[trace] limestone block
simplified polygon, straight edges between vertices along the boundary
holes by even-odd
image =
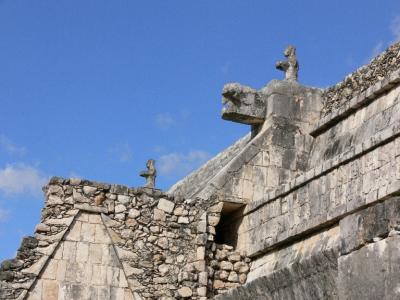
[[[198,289],[197,287],[197,292],[198,296],[202,297],[206,297],[207,293],[207,288],[205,287],[199,287]]]
[[[99,245],[94,243],[90,243],[89,246],[89,254],[88,256],[90,263],[95,264],[101,264],[102,262],[103,248]]]
[[[106,268],[107,272],[107,282],[106,286],[108,286],[119,287],[120,273],[120,268],[118,267],[107,266]]]
[[[219,280],[214,280],[213,284],[213,288],[217,290],[219,289],[223,289],[225,287],[225,283],[223,281]]]
[[[123,204],[128,204],[131,200],[132,199],[128,196],[124,195],[118,195],[117,197],[118,201],[122,203]]]
[[[120,222],[118,222],[112,219],[106,215],[104,214],[101,215],[101,216],[104,223],[107,227],[116,227],[121,225]]]
[[[128,217],[131,218],[135,219],[140,216],[141,212],[140,214],[140,211],[134,208],[133,208],[131,209],[130,209],[128,213]]]
[[[119,282],[119,287],[123,288],[127,288],[129,287],[128,284],[125,274],[123,270],[124,269],[120,269]]]
[[[192,296],[192,290],[188,287],[183,287],[179,289],[178,290],[178,295],[183,298],[188,298]]]
[[[140,275],[144,273],[144,270],[142,269],[132,267],[127,263],[123,263],[123,267],[125,271],[126,276],[130,277],[132,275]]]
[[[42,295],[43,299],[50,300],[58,300],[58,296],[59,288],[58,282],[53,280],[43,280],[42,291]]]
[[[95,236],[95,231],[96,225],[94,224],[86,223],[82,223],[81,227],[81,231],[80,240],[86,242],[94,242]]]
[[[97,188],[96,187],[88,186],[84,186],[83,189],[84,194],[91,196],[92,195],[97,191]]]
[[[64,281],[66,273],[67,266],[68,262],[65,260],[58,260],[57,271],[56,276],[56,280],[59,282]]]
[[[50,259],[47,264],[45,268],[43,274],[42,272],[41,278],[44,279],[55,280],[57,276],[57,272],[58,260],[52,259]]]
[[[233,264],[230,262],[226,261],[222,261],[220,264],[220,268],[223,270],[229,270],[227,271],[233,270]]]
[[[154,209],[154,220],[157,221],[164,221],[166,220],[166,216],[164,212],[164,211],[158,209]]]
[[[205,256],[206,250],[204,246],[199,246],[198,248],[197,246],[196,254],[197,260],[204,260]]]
[[[107,285],[107,275],[108,267],[106,266],[94,264],[92,266],[92,276],[91,283],[95,285]]]
[[[144,287],[138,280],[134,279],[128,279],[128,283],[129,287],[132,291],[138,291],[144,289]],[[160,279],[164,279],[162,280],[164,281],[159,283],[166,283],[166,279],[168,279],[163,277]],[[154,282],[156,282],[156,278],[153,278]],[[117,298],[116,300],[118,300]]]
[[[220,216],[213,215],[215,216],[208,216],[208,221],[209,225],[214,226],[218,225],[220,218]]]
[[[236,272],[232,271],[229,273],[228,280],[228,281],[233,282],[238,282],[239,280],[239,278]]]
[[[120,265],[118,258],[114,249],[113,245],[104,243],[99,245],[102,249],[102,260],[101,264],[103,265],[118,266]]]
[[[174,203],[166,199],[162,198],[161,198],[158,203],[157,208],[167,213],[171,214],[173,212],[175,205]]]
[[[77,243],[73,241],[63,241],[63,253],[62,258],[66,260],[73,261],[75,261],[76,257],[76,253]]]
[[[111,242],[110,238],[104,225],[102,224],[96,224],[95,227],[95,233],[94,242],[99,243],[101,243],[110,244]]]
[[[206,233],[207,231],[207,222],[205,221],[199,221],[197,227],[197,232],[200,233]]]
[[[181,224],[189,224],[190,222],[189,223],[189,219],[188,217],[184,217],[180,216],[178,219],[178,223]]]
[[[339,269],[338,290],[340,299],[396,299],[400,297],[400,291],[397,287],[400,280],[400,253],[398,245],[400,241],[399,236],[395,236],[368,245],[347,255],[343,256],[339,258]]]
[[[138,258],[137,254],[136,254],[131,251],[129,251],[117,246],[118,247],[115,247],[118,256],[121,261],[130,261],[128,260],[134,261],[138,260]]]
[[[113,242],[113,243],[118,244],[124,242],[124,240],[113,230],[109,228],[107,230],[110,237]]]
[[[25,269],[22,269],[22,273],[33,274],[39,274],[43,267],[47,261],[49,257],[50,256],[45,255],[41,257],[40,257],[38,261],[37,261],[29,267]]]
[[[42,300],[42,290],[43,280],[39,279],[35,284],[33,288],[28,294],[28,295],[27,299],[32,300]]]
[[[102,222],[100,214],[88,214],[88,222],[94,224],[102,224]]]
[[[62,259],[63,253],[63,247],[64,247],[62,242],[60,242],[57,246],[57,247],[54,252],[54,259]]]
[[[36,232],[49,232],[50,230],[50,226],[47,225],[43,223],[41,223],[37,225],[35,229]]]
[[[67,234],[65,238],[66,240],[73,241],[80,241],[81,239],[81,232],[82,222],[78,221],[76,221],[72,226],[72,227],[68,233]]]
[[[199,277],[198,281],[200,285],[207,286],[208,280],[208,272],[201,272],[199,273]]]
[[[119,204],[115,206],[115,213],[121,213],[126,211],[126,209],[125,205],[121,204]]]

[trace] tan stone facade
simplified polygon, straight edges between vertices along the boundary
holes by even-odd
[[[75,179],[52,178],[45,188],[46,196],[45,207],[34,236],[24,239],[15,259],[3,261],[0,271],[0,299],[164,299],[324,299],[400,299],[400,256],[399,247],[400,225],[400,98],[400,43],[394,45],[368,65],[347,76],[343,82],[325,90],[303,86],[292,80],[273,80],[259,91],[236,83],[224,86],[223,95],[229,106],[223,112],[224,119],[252,125],[251,132],[165,192],[149,187],[136,189]]]
[[[126,276],[116,253],[111,239],[101,218],[100,214],[93,214],[82,212],[76,219],[71,226],[65,237],[60,243],[55,251],[54,256],[47,263],[32,290],[26,298],[32,300],[77,299],[134,299],[131,291],[128,286]]]

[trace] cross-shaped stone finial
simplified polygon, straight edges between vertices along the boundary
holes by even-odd
[[[156,171],[155,164],[155,160],[151,159],[149,159],[146,165],[147,169],[146,171],[142,171],[140,172],[140,176],[146,178],[146,183],[144,187],[149,188],[155,188],[155,181],[157,172]]]
[[[296,49],[294,46],[290,45],[284,50],[284,56],[288,59],[285,61],[278,61],[276,64],[276,68],[285,72],[285,80],[289,81],[293,81],[297,82],[298,80],[298,74],[299,66],[296,55]]]

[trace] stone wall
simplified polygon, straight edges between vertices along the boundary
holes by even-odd
[[[373,59],[370,63],[360,68],[347,76],[344,80],[333,86],[324,90],[323,95],[325,101],[323,110],[323,114],[326,115],[338,110],[360,94],[378,82],[388,78],[392,72],[398,70],[400,67],[400,42],[394,44],[381,54]]]
[[[198,202],[180,197],[170,197],[158,190],[145,188],[131,189],[121,186],[104,184],[75,179],[53,178],[45,188],[46,198],[41,220],[37,226],[35,236],[25,239],[16,258],[2,263],[0,274],[1,292],[0,299],[136,299],[177,299],[181,298],[204,299],[209,296],[245,282],[250,262],[244,253],[237,253],[231,246],[214,243],[215,227],[219,223],[222,205]],[[227,278],[220,274],[223,270],[228,271],[227,266],[231,267]],[[224,286],[217,283],[225,280]]]
[[[361,68],[334,87],[324,90],[302,86],[295,82],[273,80],[256,94],[265,102],[265,123],[252,127],[252,132],[211,160],[198,170],[172,187],[168,193],[148,188],[130,188],[75,179],[53,178],[45,188],[46,199],[40,224],[36,227],[35,235],[24,239],[15,259],[4,261],[0,268],[0,299],[191,299],[381,299],[396,299],[400,297],[399,276],[400,194],[400,44],[395,44],[365,67]],[[251,111],[247,106],[243,113]]]
[[[247,275],[250,269],[250,260],[243,251],[242,253],[235,250],[234,247],[227,245],[215,244],[210,247],[216,249],[211,249],[208,257],[210,269],[209,273],[213,283],[212,287],[209,291],[214,291],[208,296],[222,294],[226,292],[230,289],[235,288],[245,283],[247,279]]]
[[[28,294],[27,299],[133,299],[132,293],[128,287],[126,275],[119,260],[110,237],[100,215],[84,212],[77,215],[69,230],[47,263],[39,278],[35,283],[33,289]]]
[[[344,218],[327,230],[312,235],[304,236],[302,240],[268,253],[253,260],[247,283],[235,289],[233,289],[215,298],[220,300],[231,299],[283,299],[399,299],[400,291],[398,287],[400,280],[399,248],[400,236],[400,197],[391,197],[382,202],[373,204]]]
[[[251,256],[258,254],[287,240],[327,225],[344,216],[366,205],[398,191],[400,187],[400,137],[388,143],[383,147],[377,148],[352,161],[337,166],[327,173],[317,174],[307,182],[297,186],[290,192],[259,203],[257,208],[256,203],[247,206],[243,220],[239,229],[238,248],[244,250]]]

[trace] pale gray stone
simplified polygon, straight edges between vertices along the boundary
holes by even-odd
[[[158,203],[157,208],[167,213],[171,214],[173,212],[175,205],[174,203],[166,199],[162,198],[161,198]]]

